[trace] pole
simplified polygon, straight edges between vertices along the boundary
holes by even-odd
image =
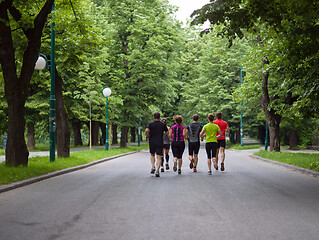
[[[267,151],[268,147],[268,125],[266,122],[266,129],[265,142],[265,151]]]
[[[89,112],[90,118],[90,131],[89,142],[90,142],[89,146],[90,152],[92,149],[92,128],[91,113],[91,101],[90,99],[89,108],[90,114]]]
[[[109,131],[108,126],[108,97],[106,97],[106,133],[105,146],[105,150],[108,151],[109,149],[109,139],[108,134],[109,136],[108,131]]]
[[[50,116],[49,120],[50,138],[50,162],[54,162],[55,160],[55,134],[56,126],[55,121],[56,109],[55,104],[56,106],[55,93],[55,28],[54,15],[54,11],[55,3],[53,3],[52,8],[52,13],[51,34],[51,66],[50,70],[51,80],[50,104]]]
[[[240,130],[240,145],[243,146],[243,112],[242,110],[243,102],[241,102],[241,115]],[[243,70],[242,72],[243,67],[241,64],[241,85],[242,87],[243,79]],[[241,57],[242,59],[242,56]]]
[[[142,146],[141,145],[141,117],[139,117],[139,121],[138,132],[138,147]]]

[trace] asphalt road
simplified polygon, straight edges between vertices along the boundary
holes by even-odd
[[[296,239],[317,240],[319,235],[319,179],[279,166],[249,157],[250,151],[226,150],[226,172],[214,171],[212,176],[208,175],[204,149],[201,149],[198,173],[193,173],[188,167],[187,153],[184,154],[184,162],[181,176],[172,171],[162,173],[159,179],[150,174],[149,152],[145,151],[116,159],[82,170],[63,175],[0,194],[0,240],[86,240],[177,239],[218,239],[243,240]]]

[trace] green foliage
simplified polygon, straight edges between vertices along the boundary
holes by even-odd
[[[300,167],[317,171],[319,171],[319,166],[318,162],[319,154],[303,153],[280,152],[276,152],[272,151],[273,152],[265,151],[260,151],[258,152],[253,154],[267,159],[268,159]]]
[[[149,146],[145,144],[140,147],[134,146],[130,146],[126,148],[112,148],[108,151],[105,151],[105,149],[98,149],[90,151],[88,150],[72,153],[69,158],[57,158],[55,162],[50,162],[48,157],[38,157],[30,158],[29,161],[28,167],[6,167],[4,163],[0,163],[0,184],[6,184],[42,175],[59,170],[81,165],[85,164],[101,159],[137,150],[145,149]]]
[[[229,142],[227,142],[227,147],[231,149],[240,150],[245,150],[256,149],[260,149],[261,147],[261,145],[245,145],[241,146],[240,144],[232,144]]]
[[[270,60],[270,64],[267,69],[263,69],[263,71],[269,71],[277,82],[273,87],[272,96],[277,98],[270,107],[280,113],[284,111],[286,113],[300,114],[300,112],[311,113],[318,113],[318,100],[319,86],[318,82],[319,70],[317,65],[319,53],[318,20],[319,6],[319,2],[310,0],[300,1],[295,0],[291,1],[281,0],[276,1],[238,0],[233,1],[227,0],[214,1],[193,13],[194,19],[193,24],[202,23],[208,19],[212,24],[212,28],[219,24],[222,30],[217,33],[228,38],[231,44],[236,37],[242,38],[247,30],[262,37],[264,48],[259,51],[262,57],[266,56]],[[289,106],[281,104],[284,97]]]
[[[112,57],[109,62],[110,66],[110,74],[112,81],[109,86],[114,91],[114,95],[121,98],[123,102],[111,102],[111,109],[115,111],[113,114],[119,118],[114,121],[125,126],[129,126],[136,125],[137,120],[140,115],[151,114],[151,106],[161,106],[170,105],[171,100],[174,96],[174,90],[172,86],[176,77],[174,71],[176,67],[176,46],[178,42],[180,28],[169,15],[172,10],[167,3],[155,0],[151,1],[123,1],[119,4],[116,0],[108,1],[105,9],[107,21],[112,27],[110,34],[111,42],[109,46],[109,52]]]

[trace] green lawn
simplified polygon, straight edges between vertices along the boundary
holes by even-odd
[[[42,175],[51,172],[72,167],[89,163],[93,161],[120,154],[129,152],[148,148],[148,144],[142,144],[141,147],[135,146],[130,146],[126,148],[112,148],[108,151],[105,151],[105,149],[95,149],[91,151],[87,150],[73,153],[72,152],[70,158],[56,158],[56,161],[51,163],[49,160],[49,156],[45,157],[34,157],[29,159],[28,167],[6,167],[4,162],[0,164],[0,184],[6,184],[30,178]]]
[[[232,144],[228,145],[227,143],[227,145],[230,149],[241,150],[256,149],[260,149],[261,145],[245,145],[241,146],[240,144]]]
[[[0,150],[0,156],[3,155],[5,155],[5,150],[1,149]]]
[[[261,151],[254,153],[254,155],[280,162],[300,167],[317,171],[319,171],[319,154],[301,153],[281,152],[277,152],[271,151],[273,152],[267,151],[261,150]]]

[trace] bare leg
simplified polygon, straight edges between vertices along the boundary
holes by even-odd
[[[178,159],[178,169],[181,169],[182,165],[182,158]]]
[[[221,147],[220,149],[221,153],[221,162],[224,163],[225,157],[225,148]]]
[[[194,154],[194,167],[197,167],[198,161],[198,154]]]
[[[207,160],[208,166],[209,171],[211,171],[211,159],[209,159]]]
[[[156,169],[157,170],[159,170],[161,166],[162,161],[161,157],[163,156],[157,155]]]
[[[216,164],[218,164],[218,158],[219,152],[221,149],[222,148],[217,148],[216,157]]]
[[[216,157],[213,157],[212,160],[214,164],[214,168],[217,169],[218,167],[216,161]]]
[[[155,166],[155,153],[153,154],[151,154],[151,162],[152,166]]]

